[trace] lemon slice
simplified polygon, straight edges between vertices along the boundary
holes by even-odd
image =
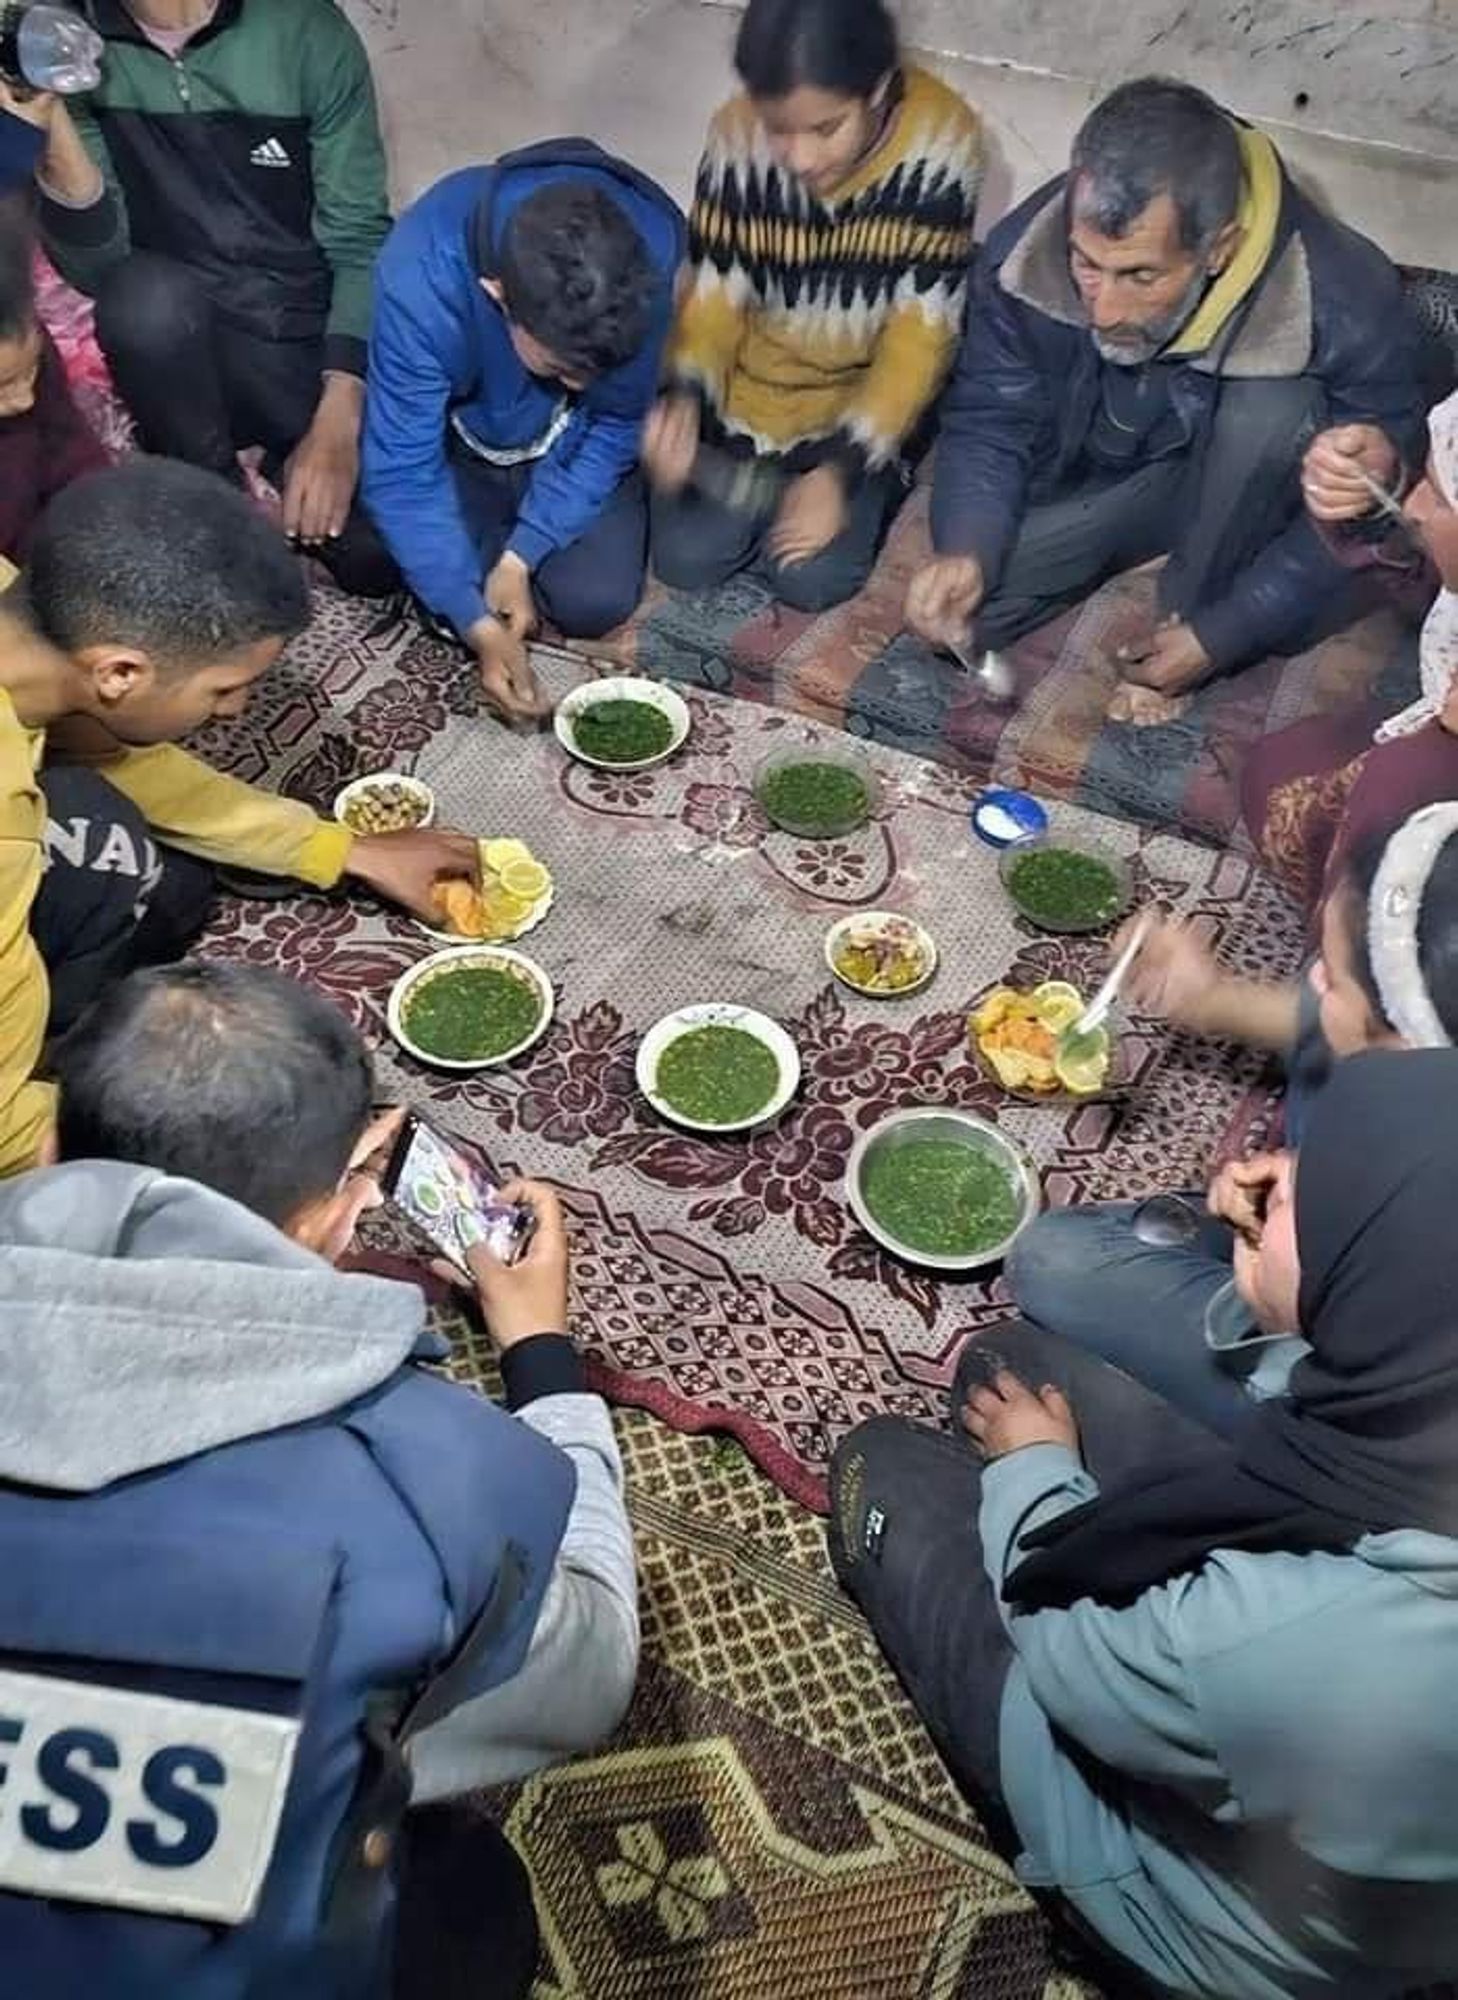
[[[1086,1048],[1081,1037],[1077,1060],[1055,1055],[1054,1069],[1059,1081],[1071,1094],[1090,1095],[1101,1089],[1108,1075],[1111,1056],[1108,1030],[1096,1029],[1089,1035]]]
[[[1083,1013],[1084,1001],[1078,989],[1069,983],[1061,981],[1047,981],[1034,988],[1028,998],[1040,1021],[1055,1034],[1070,1026]]]
[[[494,838],[483,840],[479,843],[481,856],[487,870],[498,875],[514,862],[530,862],[532,858],[530,850],[525,843],[516,839]]]
[[[480,906],[482,929],[481,934],[485,940],[499,941],[514,934],[531,912],[532,905],[500,888],[491,887],[481,897]]]
[[[512,896],[520,897],[529,906],[535,904],[551,887],[551,876],[544,865],[532,858],[512,858],[499,868],[499,877],[502,888]]]

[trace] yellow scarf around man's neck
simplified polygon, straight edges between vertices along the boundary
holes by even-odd
[[[1206,293],[1194,316],[1162,351],[1162,358],[1190,357],[1208,351],[1264,273],[1271,257],[1281,212],[1282,176],[1279,155],[1264,133],[1242,126],[1237,130],[1243,161],[1242,193],[1237,218],[1242,234],[1234,256]]]

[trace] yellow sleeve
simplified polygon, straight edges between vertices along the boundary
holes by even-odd
[[[676,316],[667,347],[666,370],[670,383],[697,388],[713,408],[722,409],[755,301],[739,242],[739,219],[724,199],[725,177],[730,168],[742,164],[735,135],[743,126],[736,102],[715,117],[699,168],[689,222],[689,261],[682,278]]]
[[[35,838],[14,838],[7,832],[0,836],[0,1177],[33,1166],[42,1139],[54,1118],[54,1090],[34,1077],[43,1047],[49,1010],[49,988],[45,965],[30,933],[30,914],[41,875],[41,849]]]
[[[300,879],[317,887],[333,887],[345,870],[355,836],[341,824],[322,818],[304,803],[279,797],[220,773],[174,744],[139,749],[123,748],[103,756],[87,757],[140,810],[154,834],[169,844],[207,860]]]
[[[42,1049],[50,1010],[47,971],[30,932],[31,912],[41,877],[44,809],[36,778],[31,748],[6,697],[0,699],[0,1175],[10,1175],[33,1164],[40,1142],[54,1117],[54,1091],[33,1079]]]

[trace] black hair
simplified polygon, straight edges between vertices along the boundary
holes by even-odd
[[[1202,252],[1238,213],[1244,175],[1240,143],[1233,121],[1210,96],[1185,82],[1148,76],[1120,85],[1093,110],[1074,139],[1068,187],[1073,214],[1113,240],[1124,237],[1152,202],[1165,193],[1174,203],[1182,248]]]
[[[1458,836],[1450,836],[1441,849],[1425,887],[1416,925],[1419,968],[1430,1002],[1451,1042],[1458,1044]],[[1335,890],[1345,898],[1345,912],[1355,977],[1378,1020],[1391,1027],[1371,963],[1367,916],[1378,871],[1396,827],[1368,834],[1354,843],[1342,867]]]
[[[16,341],[28,335],[34,327],[36,315],[34,269],[35,236],[28,205],[14,195],[0,198],[0,341]]]
[[[201,1183],[281,1226],[337,1187],[370,1116],[373,1081],[370,1060],[361,1038],[343,1016],[315,993],[281,974],[258,967],[203,960],[133,973],[107,991],[55,1050],[60,1157],[130,1162]]]
[[[301,565],[285,538],[241,490],[214,473],[166,458],[140,456],[72,483],[49,503],[33,536],[24,582],[26,603],[37,629],[62,651],[75,653],[89,646],[126,645],[144,651],[162,673],[189,673],[266,639],[294,637],[308,623],[309,601]]]
[[[900,54],[896,25],[883,0],[749,0],[736,38],[734,65],[751,97],[769,99],[782,98],[802,86],[851,97],[868,98],[883,79],[899,70]]]
[[[623,210],[602,190],[582,180],[549,183],[524,199],[508,218],[498,254],[496,276],[501,285],[507,314],[571,372],[595,377],[624,363],[639,350],[647,336],[661,282],[641,237]]]

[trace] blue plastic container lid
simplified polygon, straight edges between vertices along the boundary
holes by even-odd
[[[991,788],[980,793],[971,807],[970,819],[973,832],[983,842],[996,849],[1002,849],[1042,836],[1048,830],[1048,816],[1043,806],[1030,793],[1013,789]]]

